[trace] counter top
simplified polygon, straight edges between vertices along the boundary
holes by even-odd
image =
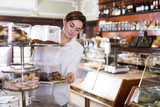
[[[104,72],[102,73],[104,74],[111,77],[123,79],[128,79],[126,80],[133,79],[140,79],[142,75],[142,71],[137,70],[133,70],[127,73],[121,74],[111,74]],[[159,76],[148,72],[145,72],[144,78],[154,78]]]

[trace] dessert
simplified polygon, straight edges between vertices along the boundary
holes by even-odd
[[[0,25],[0,43],[10,43],[21,42],[19,43],[24,42],[28,41],[27,40],[27,33],[24,31],[16,27],[9,28],[6,26],[4,26]],[[8,32],[11,30],[12,30],[12,33]]]
[[[40,77],[40,81],[66,81],[66,77],[61,75],[58,71],[50,73],[45,72],[41,72]]]
[[[37,77],[36,76],[34,72],[30,72],[32,73],[29,73],[29,75],[25,74],[21,74],[21,77],[19,74],[15,74],[14,77],[16,78],[12,79],[14,78],[8,78],[7,76],[3,78],[3,88],[7,90],[16,91],[22,91],[34,89],[39,87],[40,83],[39,85],[39,78]]]

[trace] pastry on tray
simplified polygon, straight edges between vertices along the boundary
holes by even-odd
[[[39,77],[36,77],[35,73],[29,73],[29,75],[25,74],[21,77],[13,78],[15,79],[11,78],[13,79],[4,78],[3,81],[3,89],[9,90],[12,91],[25,91],[34,89],[39,87],[40,83],[39,85]]]
[[[46,73],[48,72],[41,72],[40,77],[40,81],[47,81],[60,82],[66,82],[67,80],[68,79],[64,76],[63,76],[58,72]]]

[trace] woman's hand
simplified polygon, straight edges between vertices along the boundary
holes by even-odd
[[[69,72],[67,76],[68,80],[66,81],[69,83],[73,83],[74,79],[74,74],[71,72]]]

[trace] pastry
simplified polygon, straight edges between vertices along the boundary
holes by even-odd
[[[41,72],[40,76],[40,80],[43,81],[62,81],[66,80],[66,77],[61,75],[57,70],[56,72],[48,73],[48,74],[45,72]]]
[[[31,73],[28,78],[29,79],[33,79],[35,77],[35,73]]]
[[[14,91],[19,91],[21,89],[17,87],[10,87],[9,90]]]
[[[22,78],[22,81],[27,82],[29,79],[28,75],[24,75]]]
[[[30,77],[26,74],[21,78],[16,78],[11,80],[5,79],[3,84],[3,88],[7,90],[15,91],[19,91],[24,90],[22,91],[33,89],[39,87],[39,78],[38,77],[34,77],[31,79],[28,78]],[[35,75],[34,73],[31,73],[31,77]]]
[[[15,27],[12,28],[12,33],[10,36],[8,32],[8,27],[6,27],[0,26],[0,43],[7,42],[11,42],[7,40],[9,39],[7,38],[11,37],[12,39],[11,43],[12,41],[13,43],[16,42],[26,42],[27,40],[27,33],[22,30]]]
[[[20,89],[24,91],[25,90],[30,90],[32,88],[28,87],[24,87]]]

